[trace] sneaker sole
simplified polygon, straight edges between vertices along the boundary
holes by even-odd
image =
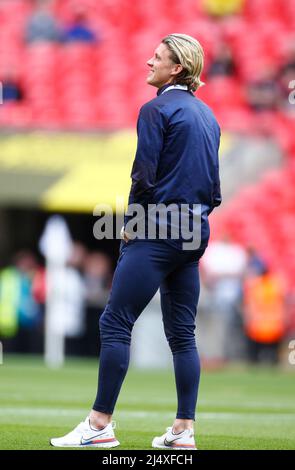
[[[53,444],[50,440],[50,445],[54,447],[65,448],[70,448],[68,447],[77,448],[93,447],[98,448],[109,448],[116,447],[120,445],[120,442],[116,440],[116,441],[108,443],[104,443],[86,444]]]
[[[196,447],[182,446],[172,446],[158,445],[152,444],[152,447],[155,448],[163,449],[176,450],[181,450],[194,451],[198,449]]]

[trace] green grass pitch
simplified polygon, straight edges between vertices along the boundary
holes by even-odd
[[[236,366],[213,372],[203,372],[200,386],[197,419],[195,427],[197,445],[199,449],[295,449],[295,369],[286,371],[263,368],[248,368]],[[92,404],[96,390],[97,364],[96,360],[82,360],[68,359],[65,367],[59,370],[48,370],[44,366],[41,358],[10,356],[4,356],[4,364],[0,366],[0,449],[52,449],[48,443],[50,437],[58,437],[68,432],[85,417]],[[172,370],[158,371],[142,371],[130,369],[122,389],[114,417],[117,423],[116,434],[122,445],[117,449],[128,450],[151,449],[151,440],[156,435],[162,434],[167,426],[171,425],[174,417],[176,400],[174,381]]]

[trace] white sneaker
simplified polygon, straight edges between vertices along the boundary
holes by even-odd
[[[194,437],[194,433],[193,429],[186,429],[180,433],[174,434],[171,427],[167,427],[167,432],[160,437],[155,437],[152,442],[152,448],[168,449],[197,450],[195,443]]]
[[[108,448],[115,447],[121,444],[119,442],[116,438],[114,433],[115,423],[113,422],[108,424],[107,426],[100,430],[91,427],[89,417],[87,417],[85,421],[80,423],[74,430],[62,437],[58,438],[53,438],[49,441],[51,445],[57,447],[93,447]]]

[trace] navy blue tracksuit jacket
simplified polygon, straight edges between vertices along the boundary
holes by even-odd
[[[221,203],[218,156],[218,152],[220,140],[220,128],[210,108],[190,92],[186,90],[175,89],[165,90],[170,85],[166,85],[158,90],[157,97],[145,104],[140,111],[137,126],[138,142],[136,154],[131,173],[132,183],[128,204],[137,203],[142,205],[163,203],[167,205],[172,203],[179,204],[201,204],[202,208],[201,229],[201,248],[207,246],[209,234],[208,214]],[[168,240],[168,242],[178,248],[182,247],[182,240]],[[129,221],[131,217],[125,216],[125,224]]]

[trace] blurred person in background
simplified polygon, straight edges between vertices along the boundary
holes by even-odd
[[[74,42],[87,43],[96,43],[100,42],[100,37],[92,29],[89,24],[89,20],[86,11],[81,7],[75,11],[74,16],[72,23],[65,31],[63,36],[63,40],[68,43]]]
[[[106,305],[110,291],[111,283],[111,263],[109,258],[104,253],[98,252],[90,252],[86,257],[84,264],[84,278],[86,293],[86,330],[84,338],[84,354],[98,357],[100,349],[100,341],[98,323],[101,315]]]
[[[27,43],[44,42],[60,42],[62,38],[62,30],[51,10],[52,4],[52,0],[37,0],[33,2],[34,10],[26,25],[25,34],[25,40]]]
[[[126,214],[119,257],[108,302],[100,321],[101,346],[97,395],[90,415],[71,432],[63,437],[51,439],[51,444],[58,447],[73,446],[115,447],[119,445],[112,428],[112,416],[129,364],[131,334],[135,322],[160,287],[162,312],[165,332],[173,357],[178,403],[176,418],[173,424],[163,436],[153,438],[152,447],[195,450],[194,427],[195,414],[200,374],[200,366],[195,337],[195,322],[199,292],[198,263],[208,244],[209,234],[208,216],[221,202],[218,155],[220,136],[220,128],[211,110],[192,93],[202,84],[200,77],[203,69],[204,53],[198,41],[188,35],[173,33],[162,40],[147,63],[149,70],[147,83],[157,88],[157,96],[141,108],[137,124],[138,136],[137,150],[132,169],[132,183],[128,204],[136,203],[145,209],[145,219],[149,218],[148,203],[169,205],[173,201],[181,211],[181,203],[189,206],[189,222],[196,229],[193,219],[194,205],[198,204],[201,238],[197,244],[186,247],[182,232],[176,238],[172,237],[169,222],[159,222],[157,229],[166,228],[171,233],[162,239],[158,238],[131,239],[128,230],[131,214]]]
[[[34,275],[32,283],[32,294],[34,299],[38,306],[40,313],[40,326],[39,328],[40,332],[40,336],[41,352],[45,351],[44,350],[44,346],[45,324],[45,316],[46,294],[46,271],[44,265],[39,265]]]
[[[236,73],[236,67],[233,54],[231,49],[229,45],[225,42],[221,42],[221,43],[217,45],[217,49],[214,55],[210,65],[208,69],[207,74],[208,78],[211,78],[215,76],[234,76]]]
[[[245,277],[249,277],[262,274],[266,271],[267,267],[266,263],[265,262],[258,252],[253,246],[249,245],[246,249],[247,255],[247,264],[246,268]]]
[[[35,255],[27,250],[17,253],[14,259],[14,264],[20,275],[21,284],[20,282],[19,311],[19,322],[18,347],[20,352],[25,352],[36,353],[42,351],[43,323],[42,318],[42,313],[33,295],[33,284],[34,278],[39,268],[39,264]]]
[[[250,80],[247,84],[247,99],[250,106],[253,110],[257,112],[270,111],[274,111],[278,108],[280,99],[280,93],[279,86],[277,80],[277,71],[275,67],[271,64],[266,64],[259,69],[256,74],[255,79]]]
[[[24,95],[23,88],[18,77],[16,72],[12,69],[8,69],[2,77],[1,77],[0,81],[2,85],[2,94],[4,103],[9,102],[20,102],[24,99]]]
[[[4,349],[7,351],[13,351],[17,350],[17,344],[15,338],[19,329],[19,306],[20,286],[21,282],[19,273],[15,266],[8,266],[1,270],[0,275],[0,337],[4,344]]]
[[[36,257],[29,251],[24,250],[15,255],[13,265],[3,269],[0,275],[0,333],[1,337],[11,338],[13,341],[4,342],[4,348],[13,352],[32,353],[42,352],[42,329],[43,325],[42,318],[42,313],[37,302],[34,299],[32,288],[34,277],[39,267]]]
[[[72,246],[71,254],[65,271],[64,296],[64,331],[66,338],[66,353],[72,355],[81,355],[83,352],[83,336],[85,332],[85,297],[86,293],[83,276],[83,269],[84,261],[87,255],[87,251],[83,244],[77,241],[75,241]]]
[[[229,236],[225,235],[222,240],[216,241],[210,243],[206,252],[202,259],[201,267],[202,271],[202,279],[208,290],[209,297],[207,301],[207,305],[209,309],[207,321],[208,335],[208,353],[211,347],[215,354],[211,354],[211,360],[217,364],[221,364],[230,359],[234,359],[240,355],[240,351],[242,339],[242,327],[240,323],[240,307],[242,296],[242,284],[247,265],[247,254],[244,248],[240,245],[231,241]]]
[[[281,281],[275,274],[271,273],[266,266],[262,272],[248,275],[244,283],[243,315],[244,329],[247,338],[248,346],[248,357],[251,363],[268,363],[274,365],[279,362],[279,350],[281,342],[284,338],[286,321],[285,306],[285,294],[283,285]]]

